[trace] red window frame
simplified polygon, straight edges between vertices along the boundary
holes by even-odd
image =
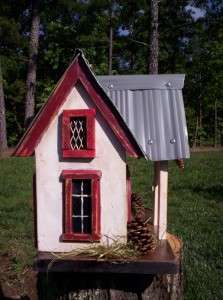
[[[94,158],[95,156],[95,117],[96,113],[95,109],[78,109],[74,110],[64,110],[62,114],[62,154],[63,158]],[[85,117],[86,119],[87,139],[86,143],[87,145],[86,149],[72,149],[70,145],[70,119],[73,117]]]
[[[70,241],[72,242],[74,241],[83,242],[81,241],[90,242],[100,241],[100,218],[101,220],[100,213],[100,185],[101,171],[95,170],[63,170],[61,176],[63,183],[64,207],[64,231],[62,235],[62,241]],[[72,229],[72,179],[91,179],[92,195],[92,214],[91,218],[92,222],[92,230],[91,234],[81,233],[74,233]]]

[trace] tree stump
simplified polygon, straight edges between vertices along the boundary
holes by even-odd
[[[39,299],[44,300],[109,300],[156,300],[160,299],[177,300],[182,299],[182,294],[183,290],[182,285],[182,270],[181,266],[182,252],[182,242],[175,236],[167,234],[167,238],[172,249],[179,263],[179,271],[175,274],[122,274],[109,274],[105,273],[95,274],[57,272],[39,273],[38,278],[38,287]]]

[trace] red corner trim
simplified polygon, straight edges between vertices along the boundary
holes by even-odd
[[[136,157],[143,156],[143,154],[129,130],[127,126],[115,108],[114,108],[112,103],[110,103],[108,98],[103,90],[97,82],[84,59],[80,54],[78,54],[66,71],[46,103],[37,115],[24,135],[17,147],[13,155],[16,156],[31,156],[33,153],[43,134],[58,111],[60,107],[65,101],[67,96],[72,88],[77,83],[78,79],[82,84],[99,111],[107,122],[122,145],[130,156]]]

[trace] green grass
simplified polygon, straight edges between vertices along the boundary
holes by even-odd
[[[213,153],[193,154],[191,159],[186,161],[186,169],[181,173],[174,162],[169,163],[168,226],[168,231],[177,235],[184,241],[184,295],[185,299],[207,300],[223,299],[223,152]],[[152,195],[150,187],[152,183],[152,174],[153,168],[151,163],[146,163],[142,160],[134,161],[130,162],[134,183],[133,188],[147,198],[150,207],[152,202]]]
[[[214,153],[194,154],[191,159],[186,161],[186,167],[184,172],[180,172],[174,162],[170,162],[169,175],[168,231],[182,238],[184,245],[184,277],[185,283],[184,295],[185,299],[205,300],[223,299],[223,152]],[[0,255],[9,253],[14,271],[18,273],[22,271],[25,266],[32,263],[34,253],[33,238],[32,197],[32,184],[33,160],[20,158],[0,159]],[[152,194],[151,189],[153,168],[151,163],[143,160],[129,160],[130,167],[133,179],[133,189],[141,194],[149,206],[152,207]]]
[[[0,254],[9,256],[12,262],[12,267],[16,272],[20,273],[27,264],[32,264],[34,252],[33,241],[33,230],[32,207],[32,185],[33,163],[33,159],[28,158],[9,158],[0,160]]]

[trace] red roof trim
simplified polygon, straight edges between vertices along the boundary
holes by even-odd
[[[79,53],[75,58],[64,74],[46,103],[37,115],[24,135],[17,147],[13,155],[16,156],[31,156],[33,153],[43,134],[58,111],[60,107],[65,101],[67,96],[72,88],[77,82],[78,79],[82,84],[99,111],[107,122],[122,145],[130,156],[136,157],[143,156],[143,154],[140,148],[134,139],[126,124],[120,116],[116,109],[114,109],[113,105],[104,92],[104,95],[102,89],[89,69],[85,61]]]

